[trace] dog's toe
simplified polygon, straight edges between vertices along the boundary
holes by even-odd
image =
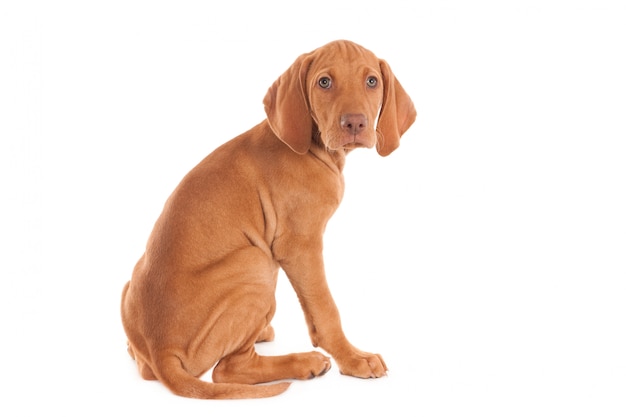
[[[331,366],[331,362],[330,358],[323,355],[320,356],[322,356],[322,360],[318,369],[319,369],[316,375],[317,376],[321,376],[325,374],[330,370]]]
[[[314,351],[303,355],[300,359],[304,359],[302,368],[303,370],[307,369],[303,379],[311,379],[316,377],[321,376],[328,372],[331,367],[331,363],[330,358],[318,352]]]

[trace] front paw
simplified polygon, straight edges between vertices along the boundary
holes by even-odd
[[[388,369],[381,355],[363,352],[354,348],[354,350],[345,355],[335,358],[341,374],[363,378],[378,378],[386,375]]]

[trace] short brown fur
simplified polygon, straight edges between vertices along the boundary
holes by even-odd
[[[189,172],[170,196],[148,240],[147,246],[122,294],[122,320],[128,339],[128,349],[144,379],[158,379],[177,395],[198,398],[256,398],[276,395],[288,389],[289,382],[257,385],[266,382],[290,379],[306,379],[326,373],[331,365],[330,359],[318,351],[270,357],[256,354],[255,342],[272,340],[275,335],[270,323],[275,311],[275,291],[279,267],[284,270],[300,300],[313,345],[322,348],[333,357],[341,373],[363,378],[382,377],[388,369],[380,355],[363,352],[349,343],[341,327],[339,313],[327,286],[322,256],[322,237],[327,222],[338,206],[344,191],[342,171],[346,155],[355,147],[375,147],[383,157],[392,152],[417,116],[412,102],[391,71],[387,63],[360,46],[348,41],[335,41],[302,56],[270,87],[264,100],[267,119],[214,151]],[[198,378],[214,366],[211,383]]]

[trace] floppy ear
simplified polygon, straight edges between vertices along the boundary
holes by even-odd
[[[406,132],[416,119],[417,113],[410,98],[401,85],[395,77],[386,61],[380,59],[380,68],[383,76],[384,94],[382,106],[379,117],[377,127],[378,136],[377,147],[378,153],[382,156],[387,156],[399,146],[400,137]]]
[[[308,102],[306,84],[307,73],[313,56],[309,53],[301,55],[273,84],[269,89],[263,101],[268,122],[274,134],[298,154],[306,154],[311,146],[313,123]]]

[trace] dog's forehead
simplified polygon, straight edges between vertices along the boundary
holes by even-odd
[[[361,46],[349,41],[336,41],[325,45],[311,52],[313,59],[308,70],[310,76],[315,76],[320,73],[332,73],[336,70],[345,70],[343,72],[354,74],[361,72],[367,73],[373,71],[379,72],[380,66],[380,61],[373,52]]]
[[[334,41],[319,48],[312,52],[314,58],[310,69],[317,70],[324,66],[341,66],[358,68],[356,67],[370,66],[373,68],[379,68],[379,60],[374,53],[359,45],[349,41]]]

